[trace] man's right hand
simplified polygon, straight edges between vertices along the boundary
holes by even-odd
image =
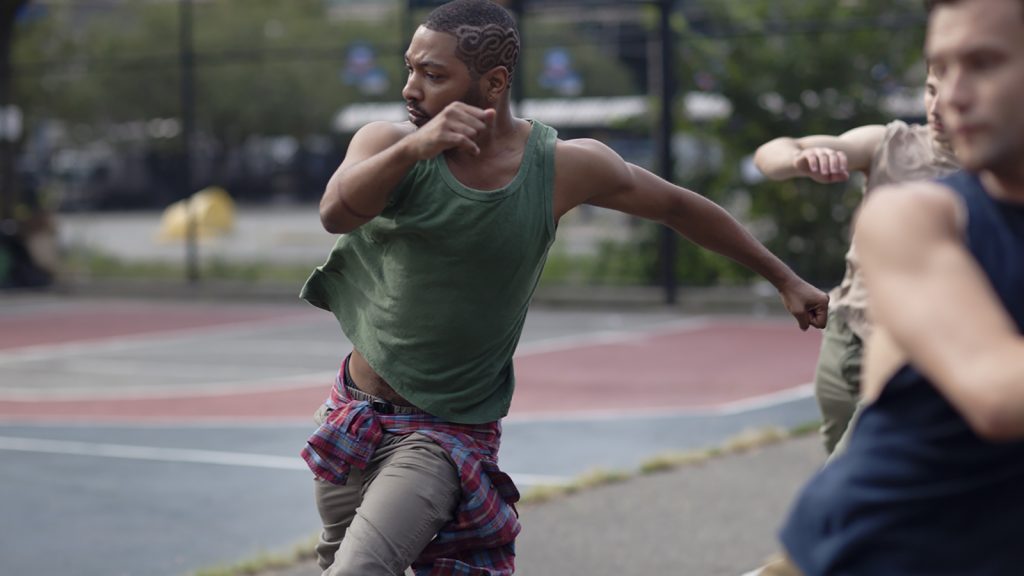
[[[453,102],[406,138],[406,145],[417,160],[425,160],[436,156],[450,149],[460,149],[474,156],[481,152],[476,140],[480,135],[491,127],[496,113],[494,109],[483,109],[461,102]]]
[[[802,150],[794,157],[793,166],[800,174],[821,183],[829,183],[842,182],[849,179],[848,162],[847,157],[844,152],[825,147],[813,147]]]

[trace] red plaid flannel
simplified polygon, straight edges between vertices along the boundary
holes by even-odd
[[[519,499],[519,493],[509,476],[498,469],[497,456],[501,432],[500,422],[477,425],[463,425],[446,422],[428,414],[378,414],[368,402],[353,400],[347,396],[341,372],[326,403],[332,410],[323,424],[308,440],[302,456],[317,478],[336,484],[345,484],[351,467],[365,469],[385,433],[403,435],[418,433],[430,438],[448,452],[457,468],[462,486],[462,496],[454,519],[440,531],[412,565],[417,576],[508,576],[514,572],[514,541],[521,528],[514,505]]]

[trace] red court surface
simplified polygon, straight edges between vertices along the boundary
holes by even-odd
[[[55,344],[91,342],[113,338],[148,335],[223,326],[230,326],[300,315],[301,308],[294,315],[275,308],[230,308],[162,303],[157,306],[141,303],[109,303],[91,304],[88,308],[74,307],[55,307],[51,309],[35,310],[28,314],[14,314],[0,318],[0,350]]]
[[[710,407],[771,394],[810,382],[820,342],[819,333],[802,333],[789,322],[740,321],[722,319],[694,329],[655,332],[644,337],[616,343],[583,346],[521,357],[516,362],[518,384],[512,414],[550,412],[655,409],[659,410]]]
[[[582,339],[546,349],[542,346],[526,346],[516,359],[517,389],[510,416],[550,418],[598,413],[686,411],[711,408],[791,389],[811,381],[821,335],[816,332],[801,333],[790,319],[762,320],[725,318],[705,320],[692,326],[657,327],[646,333],[627,333],[598,341]],[[168,422],[242,420],[253,421],[307,420],[329,391],[332,379],[327,374],[313,382],[308,375],[263,384],[256,390],[244,387],[207,393],[148,393],[141,389],[119,397],[52,397],[25,399],[0,394],[0,420],[66,420],[89,422],[127,421]],[[187,337],[188,331],[198,329],[228,329],[310,315],[301,308],[206,309],[193,306],[149,308],[141,305],[112,311],[60,313],[58,322],[42,313],[4,318],[0,350],[69,344],[121,337]]]

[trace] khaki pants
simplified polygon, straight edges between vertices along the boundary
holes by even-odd
[[[827,326],[823,333],[823,339],[815,376],[814,389],[822,417],[821,432],[826,450],[830,455],[845,448],[845,437],[850,423],[860,411],[859,403],[861,383],[861,370],[863,351],[863,345],[861,339],[853,333],[843,320],[830,314]]]
[[[319,565],[327,576],[394,576],[403,574],[440,529],[453,518],[461,495],[461,483],[456,469],[447,453],[435,443],[420,434],[401,436],[386,434],[365,470],[352,469],[346,485],[336,485],[315,479],[315,497],[323,528],[316,549]],[[326,410],[317,413],[318,425],[326,416]]]
[[[803,576],[803,574],[788,558],[780,556],[774,559],[758,571],[755,576]]]

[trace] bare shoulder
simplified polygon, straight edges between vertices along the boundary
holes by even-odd
[[[605,144],[597,140],[585,138],[561,140],[556,141],[555,159],[556,179],[563,180],[597,182],[610,179],[614,181],[629,178],[629,169],[623,159],[613,150]]]
[[[871,124],[857,127],[849,130],[843,133],[843,136],[846,136],[856,138],[879,138],[884,136],[888,128],[887,125],[881,124]]]
[[[566,140],[558,139],[556,143],[556,162],[570,164],[592,162],[619,158],[617,153],[605,144],[595,139],[584,138]]]
[[[884,125],[866,125],[849,130],[838,137],[840,144],[839,148],[844,150],[854,161],[853,169],[866,170],[870,167],[872,159],[878,149],[886,139],[888,128]]]
[[[560,217],[569,210],[581,204],[594,202],[598,198],[618,194],[632,186],[632,174],[628,165],[616,152],[602,142],[592,139],[557,140],[555,151],[555,208],[556,217]]]
[[[410,134],[415,131],[416,127],[409,122],[398,122],[376,121],[367,124],[362,127],[355,133],[354,138],[366,141],[384,142],[389,141],[393,143]]]
[[[356,132],[348,146],[341,168],[345,169],[387,149],[415,131],[415,127],[409,122],[398,123],[392,122],[377,121],[365,125]]]
[[[861,145],[867,148],[873,149],[879,145],[884,139],[888,129],[886,125],[876,124],[857,127],[843,133],[840,137],[853,143]]]
[[[909,241],[919,240],[923,241],[934,240],[943,237],[951,238],[957,236],[962,228],[962,207],[955,193],[945,186],[934,182],[922,181],[879,187],[866,199],[857,219],[855,232],[859,246],[870,249],[899,250]]]

